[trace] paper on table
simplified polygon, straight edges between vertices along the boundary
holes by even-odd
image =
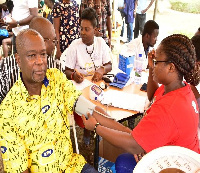
[[[124,109],[133,110],[140,112],[143,112],[144,110],[145,105],[146,97],[135,94],[132,94],[121,91],[110,90],[104,93],[104,97],[102,101],[100,102],[103,104],[109,105],[120,108]]]
[[[74,81],[71,82],[76,86],[76,87],[78,90],[82,90],[87,87],[91,85],[92,83],[92,82],[86,79],[84,79],[82,83],[77,83]]]

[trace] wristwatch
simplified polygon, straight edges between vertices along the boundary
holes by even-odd
[[[17,21],[17,27],[20,27],[19,21]]]

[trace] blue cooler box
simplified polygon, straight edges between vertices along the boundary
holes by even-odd
[[[118,68],[127,74],[130,75],[131,72],[134,66],[134,60],[135,56],[134,55],[132,56],[126,57],[120,54],[119,55],[119,64]]]

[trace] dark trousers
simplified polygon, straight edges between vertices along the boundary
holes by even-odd
[[[133,36],[133,23],[128,23],[127,26],[127,41],[130,42],[132,40]]]
[[[123,19],[125,18],[125,16],[124,9],[118,9],[118,12],[119,10],[122,18],[123,23],[121,32],[120,36],[123,37],[124,33],[124,27],[125,23]]]
[[[146,13],[144,14],[140,14],[136,13],[135,23],[134,34],[134,39],[138,37],[139,35],[139,30],[141,34],[142,34],[146,20]]]
[[[98,171],[93,168],[95,167],[93,167],[87,163],[86,163],[83,168],[81,172],[82,173],[98,173]]]

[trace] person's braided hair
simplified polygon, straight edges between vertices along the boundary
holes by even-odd
[[[197,59],[197,62],[200,62],[200,35],[196,35],[192,37],[191,40],[195,48],[196,55]]]
[[[198,85],[199,81],[199,69],[196,63],[196,56],[195,49],[190,39],[186,36],[179,34],[175,34],[170,36],[169,36],[162,40],[161,44],[163,50],[167,56],[168,59],[167,60],[173,63],[177,69],[181,80],[184,77],[187,82],[195,86]]]

